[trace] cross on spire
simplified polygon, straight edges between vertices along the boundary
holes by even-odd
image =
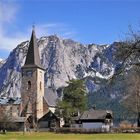
[[[35,24],[32,25],[32,30],[36,31],[35,30]]]

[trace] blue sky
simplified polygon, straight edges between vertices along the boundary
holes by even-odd
[[[139,12],[140,2],[139,0],[0,0],[0,58],[6,58],[11,50],[13,49],[21,42],[29,39],[30,37],[32,25],[35,24],[36,28],[36,33],[38,38],[45,35],[56,34],[61,37],[66,38],[70,38],[76,41],[86,44],[90,43],[101,44],[109,44],[114,41],[118,41],[124,38],[125,35],[128,31],[128,26],[131,25],[135,29],[140,29],[140,16]]]

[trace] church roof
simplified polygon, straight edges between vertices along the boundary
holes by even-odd
[[[43,69],[43,66],[41,64],[39,54],[37,41],[35,33],[35,32],[34,28],[32,31],[31,40],[30,38],[29,46],[27,54],[25,63],[23,67],[23,68],[26,67],[38,67],[42,69]]]
[[[49,121],[53,119],[58,120],[60,119],[55,115],[55,114],[50,111],[48,112],[42,117],[38,120],[38,122],[45,121]]]
[[[47,103],[50,107],[56,107],[56,103],[57,97],[54,91],[50,88],[45,88],[45,91],[44,98]]]

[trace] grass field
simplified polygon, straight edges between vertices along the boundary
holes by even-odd
[[[5,136],[4,134],[0,134],[0,140],[140,140],[140,134],[57,134],[53,133],[43,132],[37,133],[39,132],[33,133],[34,132],[30,133],[27,133],[23,135],[23,133],[19,133],[18,132],[14,133],[7,133]]]

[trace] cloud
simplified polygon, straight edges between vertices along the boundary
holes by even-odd
[[[17,45],[20,41],[25,39],[25,36],[22,34],[19,35],[19,34],[13,37],[10,36],[8,31],[9,31],[8,29],[9,25],[14,24],[14,22],[15,22],[18,10],[18,8],[17,4],[9,2],[10,1],[2,1],[4,0],[0,1],[0,49],[4,49],[8,51],[11,51],[14,47],[18,46]]]
[[[2,36],[0,39],[0,49],[4,49],[8,51],[10,51],[16,47],[17,45],[23,41],[27,40],[27,37],[23,35],[19,35],[21,36],[10,37],[6,36]]]
[[[0,22],[2,23],[6,22],[10,22],[14,20],[15,18],[15,16],[17,12],[17,6],[16,5],[9,2],[0,1]]]
[[[76,34],[76,32],[71,29],[68,25],[60,23],[44,23],[46,24],[41,24],[36,26],[36,31],[38,36],[44,36],[48,35],[57,34],[57,35],[62,37],[65,38],[74,38],[74,37]]]
[[[44,36],[53,35],[51,34],[56,34],[61,37],[66,38],[74,38],[74,37],[76,33],[77,32],[71,31],[70,30],[66,25],[58,23],[47,23],[45,24],[40,24],[36,25],[35,29],[36,31],[37,36],[38,38]],[[23,41],[29,40],[30,35],[31,33],[32,27],[27,27],[27,30],[25,32],[17,31],[13,33],[15,35],[11,36],[10,36],[6,34],[2,34],[2,31],[0,34],[0,49],[4,49],[8,51],[10,51],[16,47],[17,45]]]
[[[29,37],[31,33],[31,28],[33,27],[27,27],[30,25],[24,25],[27,29],[27,30],[23,32],[21,29],[21,31],[17,30],[19,29],[17,24],[16,21],[17,21],[21,18],[18,18],[20,11],[19,5],[13,1],[7,0],[0,0],[0,50],[4,49],[5,50],[9,52],[13,49],[20,43],[23,41],[29,40]],[[45,23],[41,24],[36,24],[36,33],[38,38],[42,36],[45,36],[55,34],[64,38],[74,38],[76,32],[71,29],[72,28],[67,25],[62,23]],[[15,27],[15,31],[14,29]]]

